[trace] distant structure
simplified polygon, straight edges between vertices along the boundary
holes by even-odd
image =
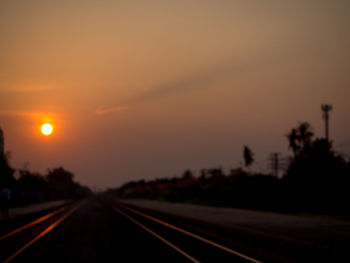
[[[5,154],[4,143],[4,134],[0,126],[0,155],[4,155]]]
[[[325,138],[328,142],[329,140],[329,113],[332,109],[333,108],[332,105],[328,104],[321,104],[321,109],[323,113],[323,118],[325,121]]]
[[[270,162],[270,169],[272,170],[275,177],[278,177],[280,168],[280,153],[274,152],[275,153],[271,153],[270,156],[269,160]]]
[[[269,168],[271,169],[272,173],[275,177],[280,178],[281,173],[279,172],[284,172],[288,166],[288,158],[286,158],[282,157],[281,153],[276,152],[272,152],[274,153],[271,153],[268,160],[269,160]]]

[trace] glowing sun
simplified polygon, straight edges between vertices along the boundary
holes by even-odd
[[[53,128],[51,124],[47,123],[43,124],[41,127],[41,131],[43,135],[48,136],[52,134],[53,130]]]

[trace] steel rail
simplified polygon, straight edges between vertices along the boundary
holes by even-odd
[[[138,221],[122,211],[117,207],[113,204],[109,203],[106,203],[113,209],[134,223],[164,243],[191,261],[195,263],[200,263],[200,261],[199,261],[181,249],[155,232]]]
[[[69,208],[65,207],[62,207],[55,211],[49,213],[35,220],[8,233],[0,237],[0,241],[1,241],[8,238],[25,230],[38,224],[43,222],[60,213]]]
[[[225,251],[229,253],[244,259],[250,262],[255,263],[262,263],[262,261],[260,261],[249,256],[243,254],[239,252],[222,245],[193,233],[171,224],[159,219],[136,210],[118,202],[113,201],[113,203],[117,206],[121,207],[130,211],[131,212],[141,216],[159,224],[179,232],[194,238],[208,244]]]
[[[53,223],[51,224],[41,232],[23,246],[10,256],[9,257],[5,259],[3,263],[8,263],[10,262],[24,251],[35,243],[54,229],[61,223],[74,213],[74,212],[78,210],[82,204],[83,203],[79,203],[71,209],[65,214],[58,219]]]

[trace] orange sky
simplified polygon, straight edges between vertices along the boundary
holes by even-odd
[[[30,169],[41,171],[61,165],[75,173],[77,181],[90,186],[113,187],[129,180],[179,175],[186,168],[197,170],[220,165],[226,170],[238,166],[241,161],[243,144],[248,144],[255,153],[256,161],[253,170],[266,172],[268,155],[272,152],[287,154],[287,142],[284,135],[300,121],[310,121],[317,136],[324,136],[320,104],[326,102],[335,105],[331,116],[331,136],[337,149],[350,155],[350,102],[350,36],[349,25],[350,2],[344,0],[272,1],[244,0],[196,1],[192,0],[180,1],[155,0],[147,1],[43,1],[5,1],[0,2],[0,124],[5,133],[7,150],[12,152],[11,164],[19,169],[30,162]],[[46,120],[53,120],[56,129],[52,136],[45,137],[40,134],[40,125]]]

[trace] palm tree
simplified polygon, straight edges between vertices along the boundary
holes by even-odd
[[[253,155],[254,155],[252,151],[248,146],[244,145],[243,150],[243,156],[246,168],[247,167],[249,167],[254,161]]]
[[[300,148],[300,147],[297,142],[298,138],[298,134],[297,129],[293,128],[290,133],[286,135],[288,139],[289,143],[289,148],[291,148],[294,154],[295,155],[296,155]]]
[[[301,122],[297,128],[292,128],[290,133],[285,136],[288,138],[289,144],[289,148],[291,148],[295,156],[299,155],[299,154],[310,146],[312,142],[312,138],[314,134],[311,127],[309,123],[305,122],[302,123]]]

